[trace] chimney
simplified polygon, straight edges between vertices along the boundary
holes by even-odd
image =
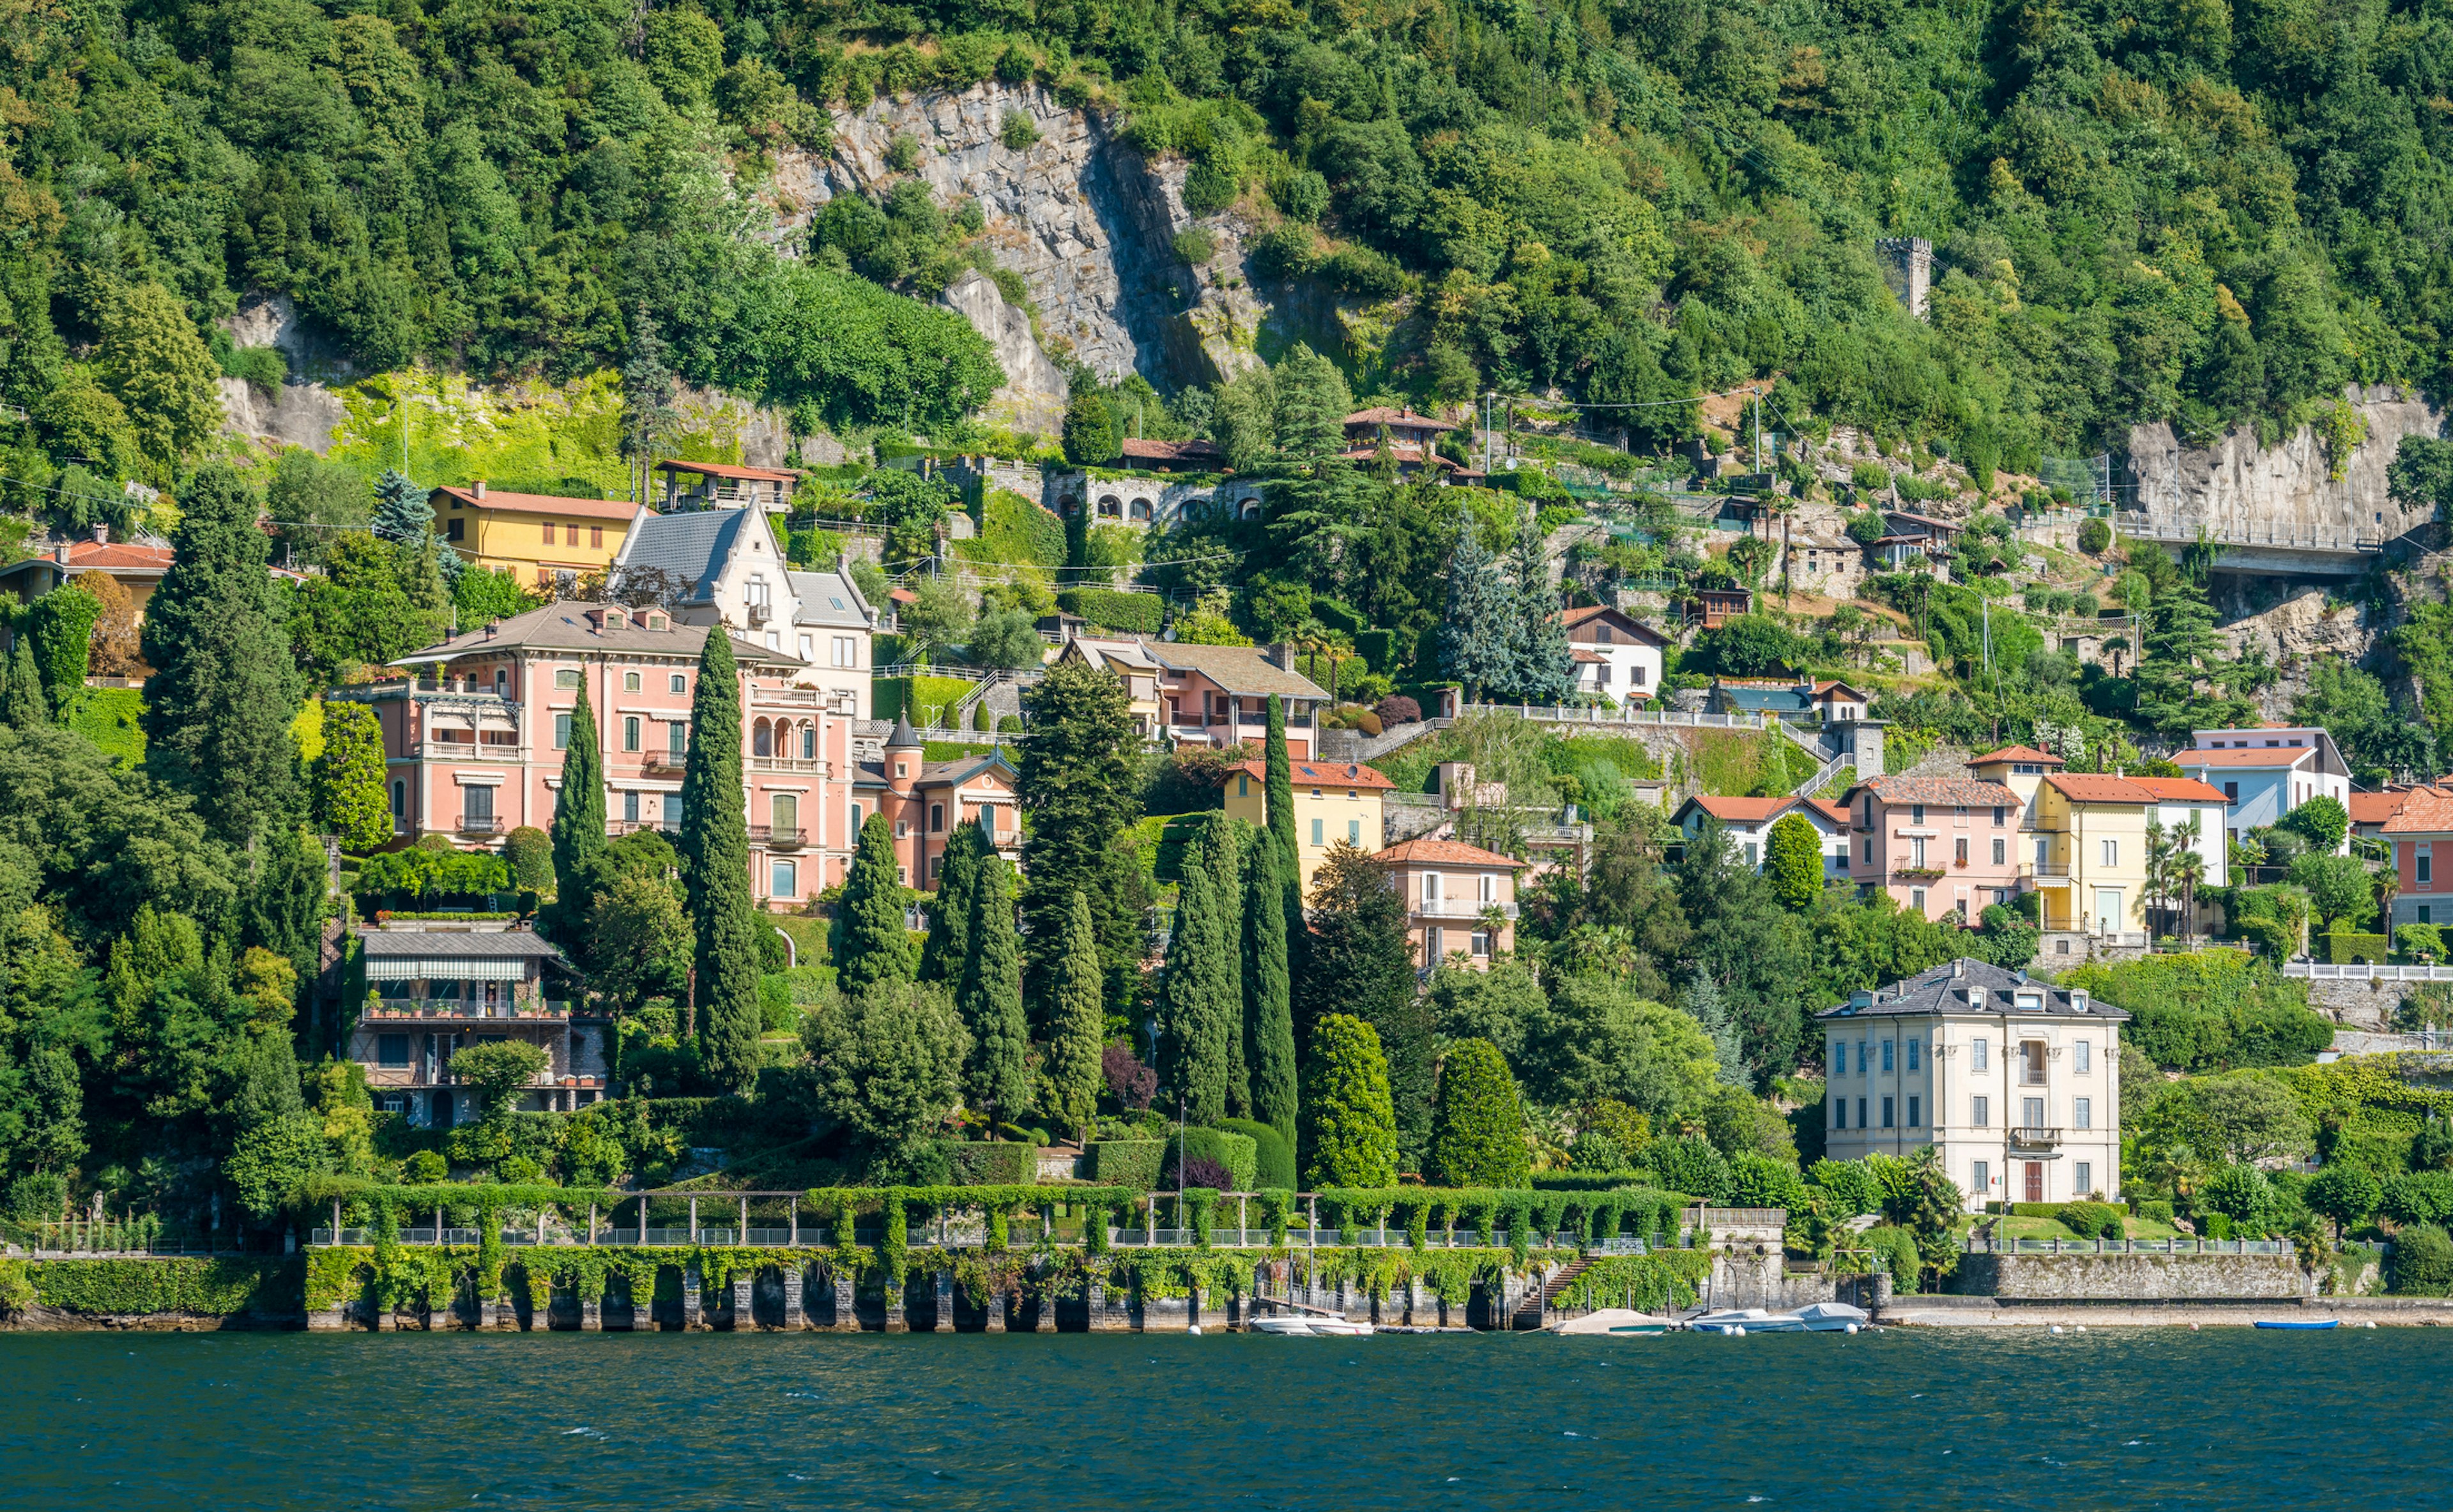
[[[64,540],[55,544],[53,555],[56,565],[65,567],[70,562],[71,544],[68,541]]]
[[[473,498],[479,501],[485,500],[487,496],[487,483],[485,479],[479,478],[472,482],[470,488]]]
[[[1282,670],[1292,671],[1296,653],[1294,645],[1290,642],[1277,642],[1264,649],[1264,659],[1270,665]]]
[[[96,545],[107,545],[109,541],[109,527],[107,523],[97,522],[91,526],[92,539]]]

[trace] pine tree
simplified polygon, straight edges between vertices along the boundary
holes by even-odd
[[[1291,781],[1291,766],[1286,733],[1284,701],[1273,693],[1267,700],[1265,752],[1265,821],[1276,843],[1283,898],[1284,934],[1289,980],[1301,980],[1306,971],[1309,935],[1305,913],[1297,824]]]
[[[1452,1187],[1519,1187],[1529,1174],[1522,1107],[1516,1084],[1504,1055],[1487,1040],[1468,1037],[1450,1044],[1443,1070],[1430,1144],[1427,1174],[1434,1181]]]
[[[1712,1044],[1718,1064],[1718,1080],[1725,1085],[1742,1086],[1747,1084],[1748,1078],[1735,1018],[1727,1006],[1719,984],[1702,965],[1695,965],[1677,1005],[1699,1025]]]
[[[1102,1080],[1105,1018],[1102,971],[1096,933],[1087,897],[1077,892],[1067,918],[1050,985],[1051,1009],[1047,1073],[1057,1112],[1084,1138],[1092,1126]]]
[[[549,827],[557,892],[551,922],[555,935],[584,959],[581,930],[592,903],[590,895],[596,863],[607,846],[606,803],[602,747],[584,678],[575,699],[556,806]]]
[[[146,689],[147,768],[194,798],[211,834],[241,847],[289,820],[298,809],[296,747],[289,727],[299,707],[298,677],[268,564],[269,539],[258,527],[255,498],[235,469],[219,462],[199,468],[181,501],[185,514],[172,541],[176,559],[149,603],[142,640],[146,661],[156,669]]]
[[[1237,874],[1233,832],[1224,814],[1206,814],[1187,844],[1160,1004],[1161,1040],[1167,1057],[1170,1082],[1185,1100],[1187,1118],[1205,1125],[1226,1114],[1231,1066],[1242,1019],[1242,993],[1238,979],[1239,939],[1230,929]]]
[[[953,983],[961,980],[969,952],[974,882],[983,862],[994,854],[973,819],[955,826],[940,860],[937,890],[926,903],[929,926],[920,953],[916,981]]]
[[[1099,935],[1108,1012],[1128,1013],[1138,985],[1145,945],[1141,911],[1127,905],[1131,862],[1119,840],[1140,814],[1140,787],[1132,754],[1140,746],[1131,727],[1127,691],[1112,673],[1073,663],[1059,663],[1023,695],[1032,732],[1020,750],[1017,802],[1032,820],[1025,850],[1023,905],[1030,1000],[1042,1025],[1048,1021],[1048,988],[1076,891],[1087,896]]]
[[[1009,866],[1003,859],[991,855],[980,863],[968,889],[971,910],[958,1005],[971,1041],[967,1089],[971,1104],[1008,1124],[1020,1120],[1029,1101],[1027,1065],[1028,1035],[1021,991],[1020,960]]]
[[[1306,1184],[1315,1189],[1326,1186],[1386,1187],[1396,1184],[1398,1146],[1386,1066],[1375,1030],[1360,1019],[1334,1013],[1320,1022],[1303,1092],[1306,1122],[1301,1156]]]
[[[2243,665],[2227,657],[2215,628],[2215,612],[2202,586],[2186,581],[2155,595],[2146,612],[2147,627],[2142,639],[2135,675],[2137,719],[2169,738],[2185,741],[2196,728],[2237,726],[2255,719],[2255,706],[2239,691]]]
[[[630,348],[622,370],[624,423],[622,451],[630,464],[634,497],[647,499],[651,468],[668,436],[679,428],[679,415],[674,404],[677,388],[656,323],[644,304],[632,322]]]
[[[760,1055],[762,955],[757,914],[750,893],[747,826],[743,800],[742,726],[738,667],[728,633],[720,625],[708,629],[700,660],[690,719],[691,739],[683,783],[684,817],[679,845],[687,903],[696,935],[692,997],[698,1020],[702,1064],[708,1078],[728,1092],[747,1095],[756,1084]]]
[[[838,913],[840,936],[836,951],[838,984],[847,994],[856,995],[875,982],[910,980],[915,969],[906,919],[903,885],[899,882],[889,825],[882,814],[873,814],[864,823],[846,880]]]
[[[1446,675],[1461,684],[1467,699],[1478,701],[1496,690],[1512,689],[1513,661],[1507,636],[1515,607],[1512,594],[1480,535],[1478,524],[1469,510],[1460,510],[1456,544],[1449,566],[1446,613],[1441,634],[1441,666]]]
[[[1293,1032],[1282,873],[1288,866],[1274,832],[1265,829],[1255,836],[1246,853],[1245,873],[1244,971],[1246,1061],[1251,1078],[1250,1117],[1276,1127],[1291,1147],[1297,1132],[1298,1067]]]
[[[1519,523],[1515,543],[1509,554],[1509,591],[1513,601],[1507,635],[1513,698],[1520,703],[1559,706],[1575,696],[1576,667],[1560,608],[1558,588],[1548,576],[1548,555],[1535,518],[1529,515]]]
[[[1282,455],[1296,464],[1315,464],[1345,449],[1344,418],[1354,407],[1351,391],[1336,365],[1300,342],[1273,370],[1276,394],[1275,433]]]
[[[386,788],[387,767],[379,722],[369,705],[338,700],[325,704],[323,718],[324,747],[314,763],[314,807],[318,821],[345,850],[367,851],[385,844],[392,834],[392,819]]]
[[[21,633],[15,637],[15,645],[8,659],[5,680],[0,680],[0,723],[21,731],[35,729],[49,722],[50,711],[28,637]]]
[[[429,502],[429,493],[397,470],[387,468],[379,477],[374,487],[376,502],[370,528],[375,535],[399,547],[422,550],[433,529],[434,512]]]

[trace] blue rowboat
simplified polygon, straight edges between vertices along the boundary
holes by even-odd
[[[2336,1329],[2340,1324],[2340,1319],[2325,1319],[2314,1321],[2256,1321],[2252,1326],[2259,1329],[2304,1331],[2317,1331]]]

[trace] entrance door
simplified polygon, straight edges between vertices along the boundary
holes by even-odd
[[[2122,891],[2116,888],[2098,888],[2095,894],[2095,908],[2098,933],[2107,935],[2119,932],[2123,919]]]
[[[2041,1203],[2044,1201],[2044,1164],[2040,1162],[2024,1162],[2024,1201],[2029,1203]]]

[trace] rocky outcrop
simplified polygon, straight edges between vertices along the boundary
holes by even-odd
[[[2262,655],[2279,668],[2279,678],[2259,695],[2262,710],[2269,718],[2288,718],[2292,702],[2307,690],[2310,672],[2320,662],[2330,660],[2356,665],[2369,652],[2378,632],[2368,611],[2359,605],[2337,603],[2327,591],[2311,587],[2275,607],[2226,624],[2219,631],[2235,656]]]
[[[1242,248],[1246,229],[1232,214],[1197,220],[1183,208],[1184,164],[1149,161],[1114,132],[1107,118],[1070,109],[1037,84],[1007,85],[991,81],[959,92],[883,100],[835,118],[833,144],[823,155],[794,149],[780,155],[770,186],[777,242],[789,249],[819,208],[842,192],[881,193],[896,175],[887,160],[895,138],[907,135],[922,149],[915,172],[944,199],[976,199],[987,215],[988,242],[999,266],[1020,274],[1028,289],[1045,355],[1070,356],[1109,381],[1134,370],[1163,382],[1210,381],[1247,368],[1265,308],[1252,292]],[[1197,271],[1175,251],[1175,236],[1197,224],[1210,230],[1215,254]],[[1004,144],[1007,115],[1028,118],[1038,140],[1018,149]]]
[[[988,341],[1007,379],[987,406],[986,419],[1019,433],[1052,436],[1061,432],[1068,398],[1068,383],[1063,370],[1045,353],[1034,337],[1027,311],[1007,302],[995,281],[973,269],[954,281],[944,292],[944,303],[962,314]]]
[[[339,395],[320,382],[288,383],[269,394],[242,380],[224,377],[216,381],[227,430],[277,448],[299,447],[320,453],[330,449],[334,433],[348,419],[347,409]]]
[[[2208,448],[2184,447],[2166,423],[2133,428],[2129,435],[2124,481],[2132,487],[2133,511],[2144,515],[2144,533],[2159,539],[2190,540],[2203,533],[2219,543],[2349,550],[2358,543],[2391,539],[2429,520],[2430,508],[2403,507],[2388,496],[2386,472],[2403,435],[2438,435],[2445,417],[2435,407],[2400,389],[2376,387],[2344,391],[2364,427],[2364,437],[2334,478],[2334,461],[2312,428],[2303,426],[2276,448],[2263,447],[2251,429],[2234,429]]]

